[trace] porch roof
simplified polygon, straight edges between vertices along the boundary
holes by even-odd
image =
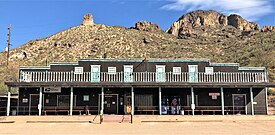
[[[216,82],[211,83],[207,82],[208,83],[201,83],[181,82],[172,82],[174,83],[166,82],[157,83],[155,82],[145,82],[147,83],[141,82],[126,82],[128,83],[122,82],[97,82],[99,83],[92,82],[94,83],[88,82],[5,82],[6,85],[12,87],[39,87],[52,86],[71,87],[198,87],[217,88],[222,87],[227,88],[246,87],[264,88],[265,87],[275,87],[275,82],[253,83],[214,83]]]

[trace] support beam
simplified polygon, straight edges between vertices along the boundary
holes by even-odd
[[[159,114],[160,116],[162,111],[160,110],[162,109],[161,106],[161,99],[162,95],[161,91],[161,87],[159,87]]]
[[[42,110],[42,87],[40,87],[39,96],[39,105],[38,103],[39,116],[41,116]]]
[[[101,90],[101,106],[100,115],[103,115],[104,107],[104,87],[102,87]]]
[[[254,115],[254,106],[253,93],[252,87],[250,87],[250,92],[251,106],[251,115]]]
[[[132,102],[131,107],[131,115],[134,115],[134,89],[135,88],[131,87],[131,104]]]
[[[265,99],[266,111],[266,115],[268,115],[268,100],[267,91],[268,89],[269,88],[265,87]]]
[[[73,102],[74,101],[73,97],[74,99],[73,94],[73,87],[71,87],[70,92],[70,114],[72,117],[73,107]]]
[[[7,107],[7,116],[9,116],[10,112],[10,102],[11,94],[10,89],[11,89],[9,85],[8,90],[8,94]]]
[[[195,106],[194,99],[194,89],[195,88],[191,87],[191,103],[192,115],[194,115]]]
[[[222,111],[222,115],[224,115],[224,96],[223,87],[221,87],[221,105],[222,109],[221,107]]]

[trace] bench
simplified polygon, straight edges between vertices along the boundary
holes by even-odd
[[[152,112],[153,115],[156,114],[154,113],[160,111],[158,110],[157,109],[157,108],[153,106],[146,106],[142,107],[144,106],[138,106],[140,107],[136,107],[135,112],[140,112],[140,115],[143,111],[144,112],[147,114],[147,112]]]
[[[69,116],[69,111],[70,111],[69,107],[65,106],[44,106],[44,114],[47,115],[47,112],[55,112],[53,113],[58,114],[58,112],[67,112]]]

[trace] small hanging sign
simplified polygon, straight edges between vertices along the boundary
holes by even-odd
[[[209,93],[209,96],[212,96],[212,99],[217,99],[217,96],[220,96],[220,93]]]

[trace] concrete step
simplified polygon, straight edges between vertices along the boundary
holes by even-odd
[[[131,122],[131,115],[103,115],[103,122]]]

